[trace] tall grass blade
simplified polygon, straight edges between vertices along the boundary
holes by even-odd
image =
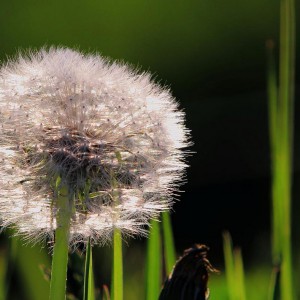
[[[225,263],[225,271],[227,283],[228,299],[231,300],[236,300],[237,290],[236,279],[237,275],[235,274],[234,259],[232,246],[232,242],[230,234],[228,232],[224,232],[223,235],[223,247]]]
[[[281,295],[281,299],[290,300],[294,299],[292,269],[291,212],[292,163],[293,145],[293,116],[294,104],[295,48],[295,5],[293,0],[281,0],[280,15],[280,53],[279,76],[279,88],[278,107],[276,119],[277,123],[276,148],[276,152],[274,158],[277,162],[273,163],[275,167],[274,182],[277,185],[276,190],[277,193],[274,208],[274,217],[279,224],[274,225],[274,229],[279,231],[273,235],[278,235],[277,241],[278,245],[276,245],[277,249],[281,273],[280,279]]]
[[[157,300],[159,296],[162,285],[161,278],[161,269],[162,265],[161,258],[161,241],[160,226],[158,221],[152,220],[151,223],[151,227],[148,240],[147,245],[146,277],[146,300]]]
[[[280,188],[279,190],[281,177],[280,171],[278,167],[279,155],[279,149],[280,145],[278,144],[279,140],[278,135],[279,135],[278,120],[278,96],[277,79],[276,66],[274,54],[274,43],[272,40],[268,40],[266,44],[267,54],[267,85],[268,97],[269,119],[270,152],[271,156],[272,184],[272,251],[273,263],[277,265],[280,261],[280,251],[281,245],[280,236],[281,224],[280,211],[281,207]]]
[[[165,264],[165,268],[168,275],[170,274],[176,261],[176,253],[175,249],[174,242],[172,227],[171,220],[169,212],[163,212],[162,215],[163,238],[164,254]]]
[[[95,300],[94,283],[93,265],[92,258],[92,249],[89,241],[87,246],[86,253],[85,267],[84,280],[84,295],[83,300]]]
[[[236,299],[242,300],[246,300],[245,278],[244,273],[244,269],[243,265],[242,254],[240,249],[236,249],[235,248],[234,253],[235,272],[237,292]]]
[[[113,300],[123,300],[123,268],[122,239],[121,232],[118,228],[114,230],[113,245],[113,270],[112,287],[111,291]]]

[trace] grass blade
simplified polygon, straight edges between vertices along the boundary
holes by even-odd
[[[274,266],[280,264],[281,248],[280,232],[281,230],[281,219],[280,215],[281,209],[281,203],[280,188],[281,176],[279,167],[278,163],[280,158],[280,151],[279,153],[280,145],[280,138],[279,136],[280,128],[278,128],[278,119],[279,115],[278,106],[278,98],[276,72],[276,66],[274,56],[274,42],[270,40],[266,42],[267,54],[267,59],[268,63],[267,70],[267,83],[268,97],[269,119],[269,129],[271,157],[272,183],[272,254]]]
[[[292,169],[293,139],[294,89],[295,63],[295,4],[293,0],[281,0],[280,15],[280,53],[279,76],[279,87],[278,100],[276,93],[276,76],[272,61],[272,47],[269,47],[271,63],[269,63],[268,80],[270,128],[272,159],[273,184],[272,188],[273,206],[273,263],[280,268],[280,289],[281,299],[290,300],[294,299],[292,269],[292,252],[291,229],[291,203]]]
[[[159,296],[161,288],[161,269],[162,265],[161,258],[161,244],[160,225],[158,221],[152,220],[151,225],[149,236],[147,244],[147,259],[146,263],[147,267],[146,282],[146,300],[157,300]]]
[[[113,253],[113,270],[112,287],[111,291],[113,300],[123,300],[123,267],[122,246],[122,239],[121,232],[118,228],[114,230]]]
[[[225,270],[227,283],[228,297],[229,300],[236,300],[236,293],[237,295],[236,288],[236,277],[234,265],[234,259],[233,255],[232,242],[230,234],[228,232],[224,232],[223,235],[223,245],[225,264]]]
[[[227,283],[228,294],[229,300],[246,300],[246,295],[244,273],[243,263],[242,259],[241,250],[237,249],[233,250],[232,245],[231,235],[227,232],[223,232],[223,242],[225,262],[225,271],[226,275]]]
[[[244,273],[244,269],[243,265],[242,254],[240,249],[236,249],[235,248],[234,253],[235,271],[237,291],[237,297],[236,299],[242,300],[246,300],[245,278]]]
[[[163,212],[162,215],[163,238],[164,252],[165,263],[165,267],[167,274],[170,274],[176,261],[176,253],[175,249],[174,242],[172,227],[171,220],[169,212]]]
[[[92,258],[92,249],[89,241],[87,246],[86,253],[85,269],[84,280],[84,295],[83,299],[86,300],[95,300],[94,283],[93,267]]]

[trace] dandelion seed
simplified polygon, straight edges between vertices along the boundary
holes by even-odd
[[[65,186],[72,194],[74,208],[72,213],[69,243],[75,245],[80,242],[105,243],[111,239],[114,228],[120,229],[123,234],[134,235],[144,235],[150,218],[156,218],[160,212],[167,210],[171,207],[172,198],[182,180],[186,164],[184,160],[189,134],[184,124],[184,115],[168,91],[155,84],[148,73],[139,74],[124,64],[111,63],[97,55],[85,55],[73,50],[62,48],[50,48],[20,56],[4,65],[0,71],[0,213],[2,227],[15,227],[19,234],[31,241],[37,241],[47,238],[53,238],[54,231],[58,226],[56,216],[57,184]]]

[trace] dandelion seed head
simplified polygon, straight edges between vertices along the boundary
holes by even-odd
[[[189,133],[184,124],[184,114],[168,90],[155,84],[148,73],[140,74],[126,65],[108,61],[98,55],[88,55],[66,48],[50,48],[27,54],[20,54],[18,58],[7,63],[0,68],[0,219],[3,227],[14,227],[20,235],[31,241],[38,241],[52,237],[57,226],[56,219],[56,178],[72,193],[75,209],[71,219],[70,246],[90,239],[94,243],[104,244],[110,241],[114,228],[119,228],[122,233],[134,236],[146,234],[150,219],[157,218],[160,212],[170,209],[173,197],[182,181],[185,170],[187,166],[185,161],[186,149],[189,144]]]

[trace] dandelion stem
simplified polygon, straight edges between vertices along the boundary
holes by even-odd
[[[169,212],[163,212],[162,215],[163,238],[164,246],[164,250],[165,266],[167,274],[168,275],[170,274],[176,261],[176,254],[173,235],[171,220]]]
[[[147,246],[147,259],[146,290],[146,300],[154,300],[158,299],[160,293],[161,287],[161,272],[162,268],[161,259],[161,244],[160,223],[155,220],[151,220],[151,227],[148,241]]]
[[[55,232],[55,240],[53,252],[52,267],[51,279],[50,290],[50,300],[64,300],[66,296],[66,280],[67,274],[68,252],[69,235],[70,227],[70,221],[72,210],[72,203],[69,191],[66,187],[62,187],[59,191],[56,201],[57,212],[56,216],[57,228]]]
[[[92,250],[90,241],[89,239],[86,251],[85,271],[84,278],[84,293],[83,300],[95,300],[94,287],[94,279],[92,257]]]
[[[115,229],[114,232],[114,242],[113,263],[113,277],[112,284],[113,282],[112,295],[113,293],[112,299],[115,300],[123,300],[123,270],[122,249],[122,238],[120,229]]]

